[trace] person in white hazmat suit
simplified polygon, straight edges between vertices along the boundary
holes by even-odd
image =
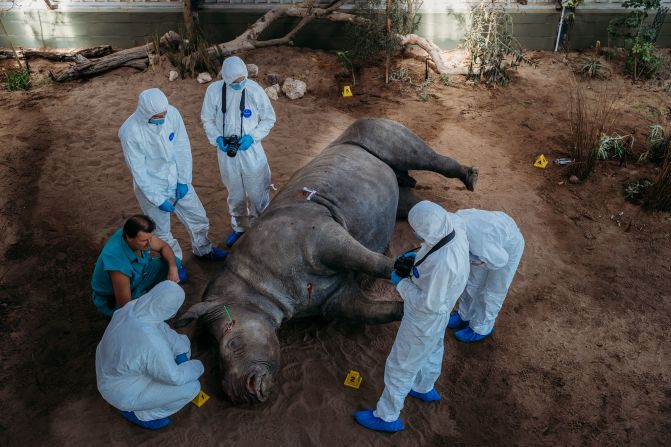
[[[392,272],[391,278],[404,302],[404,313],[393,345],[385,366],[384,381],[385,387],[375,409],[355,412],[355,419],[362,425],[373,430],[395,432],[405,428],[399,416],[407,394],[427,402],[440,400],[440,396],[434,385],[441,372],[444,344],[444,336],[450,313],[467,282],[469,269],[468,241],[460,219],[437,204],[422,200],[409,211],[408,222],[422,243],[418,252],[405,255],[414,255],[415,264],[409,277],[401,279],[396,272]]]
[[[178,110],[169,104],[167,98],[159,88],[150,88],[140,93],[136,111],[124,122],[119,131],[119,135],[125,160],[132,174],[135,195],[141,208],[156,224],[155,235],[169,245],[178,258],[183,259],[181,247],[171,232],[171,213],[175,213],[186,228],[191,240],[193,254],[200,259],[219,261],[225,259],[227,252],[213,246],[208,238],[209,222],[202,204],[192,184],[192,157],[189,139],[181,116]],[[186,281],[185,270],[181,269],[180,276],[181,281]]]
[[[459,329],[453,334],[457,340],[468,343],[477,342],[493,333],[495,321],[506,297],[509,288],[518,267],[525,245],[523,236],[512,218],[503,212],[472,209],[466,209],[455,212],[463,221],[468,236],[470,256],[470,273],[467,285],[460,298],[458,311],[451,315],[448,328]]]
[[[269,98],[261,86],[248,78],[248,71],[245,63],[237,56],[225,58],[221,71],[222,81],[214,82],[207,88],[201,111],[201,120],[207,137],[212,145],[218,147],[218,161],[222,180],[228,191],[228,205],[233,230],[227,237],[226,244],[230,248],[254,222],[256,217],[268,206],[271,173],[261,141],[268,135],[277,119]]]
[[[123,417],[146,429],[159,429],[171,423],[169,416],[175,413],[197,396],[200,390],[199,378],[204,372],[203,364],[198,360],[190,360],[190,343],[188,337],[172,330],[165,321],[173,317],[184,302],[184,292],[180,286],[171,281],[163,281],[143,296],[130,302],[115,312],[96,350],[96,373],[98,390],[106,401],[119,410]]]

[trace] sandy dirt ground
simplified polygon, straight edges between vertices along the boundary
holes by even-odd
[[[219,244],[230,230],[225,191],[219,176],[215,149],[208,144],[198,118],[206,86],[191,79],[168,82],[168,62],[145,74],[124,68],[85,82],[56,85],[38,79],[30,92],[0,92],[0,387],[0,445],[192,445],[291,446],[428,445],[668,445],[671,434],[671,359],[669,348],[671,320],[671,213],[647,212],[624,200],[623,189],[629,181],[656,174],[652,164],[600,162],[593,176],[579,184],[568,184],[562,167],[552,164],[544,171],[531,166],[539,152],[551,159],[566,156],[570,141],[568,114],[571,74],[583,56],[532,53],[539,66],[520,68],[507,88],[487,89],[454,77],[452,86],[443,86],[434,74],[424,102],[413,86],[396,81],[385,87],[381,69],[367,69],[361,74],[352,98],[341,98],[335,74],[341,70],[333,53],[275,47],[243,56],[260,67],[259,83],[267,87],[267,74],[303,78],[309,91],[303,99],[274,101],[278,122],[264,143],[276,186],[281,186],[359,116],[397,119],[420,135],[438,151],[482,170],[477,190],[470,194],[459,182],[431,173],[416,173],[419,194],[452,210],[471,207],[505,211],[516,220],[526,239],[526,250],[492,337],[477,345],[460,345],[447,330],[442,374],[436,386],[445,399],[437,405],[408,399],[402,415],[408,430],[392,435],[371,432],[354,423],[352,412],[374,406],[383,388],[383,369],[398,323],[376,326],[318,320],[290,322],[281,328],[282,362],[278,386],[266,404],[231,406],[218,386],[215,349],[191,326],[184,331],[193,337],[194,353],[207,367],[200,383],[212,397],[201,409],[190,404],[173,417],[173,425],[159,432],[147,432],[124,421],[96,392],[94,352],[107,324],[90,303],[90,278],[94,263],[108,236],[139,210],[117,136],[118,128],[134,109],[139,91],[159,86],[182,113],[192,142],[194,183],[211,221],[210,237]],[[636,132],[635,152],[640,154],[649,123],[669,123],[671,102],[665,81],[631,84],[614,64],[610,79],[591,83],[592,96],[606,94],[618,97],[616,132]],[[217,275],[218,266],[197,261],[185,255],[191,281],[185,285],[188,305],[199,301],[207,282]],[[389,251],[395,255],[415,243],[407,223],[399,220]],[[397,62],[419,83],[424,74],[423,63],[408,59]],[[342,385],[348,370],[359,370],[364,379],[359,391]],[[181,224],[173,219],[174,232],[188,254],[190,244]],[[47,64],[32,63],[37,78],[44,77]]]

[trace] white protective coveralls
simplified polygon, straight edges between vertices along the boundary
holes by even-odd
[[[176,256],[183,260],[181,247],[171,232],[171,213],[165,212],[157,208],[166,200],[174,203],[177,183],[182,183],[188,185],[188,193],[175,204],[175,214],[185,226],[191,239],[193,254],[200,256],[206,255],[212,251],[212,244],[208,238],[209,220],[192,184],[192,159],[190,143],[182,118],[177,109],[169,105],[167,97],[157,87],[140,92],[137,109],[121,126],[119,133],[125,159],[133,177],[134,191],[140,206],[144,213],[153,219],[156,224],[155,235],[170,245]],[[147,123],[153,115],[167,111],[164,124],[160,125]]]
[[[115,312],[96,350],[96,364],[97,386],[103,398],[115,408],[125,411],[133,411],[139,420],[146,421],[164,418],[178,411],[200,392],[199,378],[204,372],[203,364],[198,360],[189,360],[178,365],[174,360],[177,355],[184,353],[190,358],[190,343],[188,337],[175,332],[164,321],[175,315],[184,301],[184,290],[173,281],[163,281],[139,299],[133,300]]]
[[[270,170],[261,141],[268,135],[277,119],[269,98],[261,86],[249,78],[242,90],[235,90],[229,85],[240,76],[248,77],[247,65],[236,55],[225,59],[221,68],[222,81],[213,82],[207,89],[201,111],[201,119],[206,134],[211,144],[217,147],[217,137],[222,137],[250,135],[255,141],[248,150],[238,151],[236,157],[230,157],[223,151],[217,149],[218,161],[222,180],[228,191],[228,204],[233,230],[240,233],[245,231],[253,224],[255,219],[269,204]],[[222,106],[222,90],[226,84],[226,109],[225,124]],[[245,110],[241,119],[240,103],[243,90],[245,93]]]
[[[495,321],[504,301],[516,271],[524,249],[524,239],[514,220],[504,212],[473,209],[466,209],[455,212],[463,221],[468,236],[471,259],[471,268],[467,285],[461,296],[458,312],[463,321],[467,321],[474,332],[481,335],[488,335],[493,330]]]
[[[392,348],[386,362],[384,377],[385,388],[377,404],[374,415],[388,422],[398,419],[406,396],[411,389],[422,394],[432,390],[441,370],[444,344],[444,336],[450,313],[467,281],[469,269],[468,243],[465,231],[458,217],[436,204],[428,201],[421,201],[409,211],[408,220],[415,233],[424,240],[416,256],[416,261],[420,260],[443,238],[455,230],[455,235],[453,239],[431,255],[418,267],[419,278],[412,276],[401,280],[396,288],[404,301],[404,313]]]

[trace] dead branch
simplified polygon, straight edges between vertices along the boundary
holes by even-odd
[[[74,52],[67,52],[67,53],[48,51],[42,51],[30,49],[18,49],[17,52],[18,57],[23,60],[39,58],[60,62],[67,61],[77,61],[79,55],[80,56],[88,59],[91,58],[96,58],[108,55],[112,53],[112,46],[106,45],[86,49]],[[8,50],[0,50],[0,59],[5,59],[14,58],[15,56],[13,52]]]
[[[221,55],[226,56],[240,52],[265,47],[281,45],[291,45],[297,32],[307,24],[316,19],[323,19],[331,21],[363,24],[367,23],[366,19],[352,14],[337,11],[336,9],[349,2],[349,0],[337,0],[326,8],[316,8],[292,5],[280,6],[269,11],[247,28],[247,30],[231,41],[210,47],[207,52],[213,55]],[[463,70],[449,69],[442,58],[440,48],[429,40],[414,34],[404,36],[398,35],[402,46],[415,45],[423,49],[429,56],[433,63],[431,67],[441,75],[461,74]],[[273,22],[283,17],[299,17],[303,19],[288,33],[284,37],[263,41],[257,39]]]
[[[264,47],[283,45],[292,45],[294,37],[305,25],[317,19],[358,24],[368,24],[366,19],[355,15],[338,11],[338,9],[352,0],[334,0],[327,7],[317,8],[312,6],[284,5],[271,9],[247,28],[244,32],[231,41],[215,45],[207,49],[208,54],[225,56]],[[120,51],[94,60],[88,60],[84,54],[72,56],[76,63],[57,75],[51,75],[53,79],[59,82],[92,76],[122,66],[127,66],[130,61],[147,59],[149,54],[154,53],[153,42],[142,46]],[[423,49],[432,61],[431,67],[441,75],[461,74],[462,70],[450,69],[441,56],[441,49],[429,40],[414,34],[399,37],[402,46],[415,45]],[[271,24],[282,17],[294,17],[301,18],[300,22],[283,37],[262,41],[258,38]],[[180,40],[180,35],[170,30],[160,40],[160,46],[168,48]],[[184,66],[191,66],[199,54],[195,53],[183,58]],[[139,68],[142,63],[132,63],[132,67]]]
[[[89,77],[123,66],[133,66],[135,69],[140,67],[140,63],[133,63],[129,65],[130,62],[141,59],[148,59],[148,55],[155,54],[154,43],[147,43],[147,44],[129,49],[124,50],[93,60],[84,59],[78,58],[75,63],[62,72],[55,75],[50,72],[50,76],[57,82]],[[181,39],[179,35],[173,31],[169,31],[161,37],[160,42],[161,49],[167,49],[176,43]]]

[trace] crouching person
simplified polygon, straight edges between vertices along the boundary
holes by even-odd
[[[137,425],[149,429],[160,429],[172,423],[168,417],[178,411],[196,397],[200,390],[199,377],[204,373],[204,365],[198,360],[190,360],[190,343],[188,337],[172,330],[165,321],[175,316],[185,299],[184,290],[173,281],[163,281],[139,298],[130,302],[115,312],[96,350],[96,365],[97,387],[103,398],[118,410],[123,417]]]
[[[92,301],[100,313],[110,318],[115,311],[148,291],[158,283],[167,279],[176,282],[185,282],[186,274],[180,259],[176,257],[168,244],[154,235],[155,223],[151,218],[145,215],[135,215],[128,219],[122,228],[114,233],[104,247],[96,263],[92,278]],[[152,258],[151,252],[160,254],[160,258]]]

